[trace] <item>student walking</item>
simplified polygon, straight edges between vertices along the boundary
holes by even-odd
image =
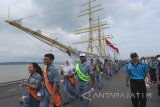
[[[130,81],[130,85],[132,96],[131,100],[132,100],[133,107],[146,107],[147,97],[146,99],[147,88],[146,90],[145,80],[146,76],[147,76],[149,80],[149,85],[151,82],[151,81],[149,73],[149,69],[147,65],[140,62],[139,59],[138,55],[137,53],[133,53],[130,55],[131,59],[131,63],[127,64],[126,67],[126,86],[129,87],[129,79]]]

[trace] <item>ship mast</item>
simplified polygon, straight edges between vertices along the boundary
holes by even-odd
[[[29,28],[23,26],[21,20],[21,19],[19,20],[6,20],[4,21],[17,28],[18,28],[23,31],[34,37],[39,40],[47,44],[60,50],[66,53],[68,53],[69,56],[71,56],[71,54],[75,56],[79,56],[77,55],[82,51],[79,51],[70,47],[71,46],[67,46],[61,43],[46,36],[40,33],[40,31],[35,31]]]
[[[105,47],[107,46],[105,40],[108,39],[112,38],[114,37],[110,34],[111,35],[104,35],[104,33],[103,29],[102,29],[99,27],[98,28],[98,37],[97,35],[98,39],[98,46],[95,47],[98,47],[99,53],[102,58],[107,58],[106,50]],[[98,26],[101,26],[99,25],[102,23],[106,23],[104,24],[108,25],[107,22],[108,21],[102,21],[104,22],[100,21],[106,18],[104,17],[102,18],[98,16],[98,18],[96,19]]]
[[[80,4],[81,8],[83,6],[88,6],[88,8],[79,12],[82,13],[77,17],[88,16],[89,24],[87,28],[83,28],[78,30],[76,30],[75,34],[80,34],[89,33],[89,38],[87,39],[89,40],[79,41],[73,44],[77,44],[88,43],[88,48],[89,48],[88,50],[89,54],[97,54],[94,52],[94,48],[98,48],[96,49],[100,51],[98,52],[101,57],[106,58],[107,56],[105,50],[105,39],[111,38],[111,35],[102,35],[101,33],[103,29],[110,28],[106,25],[109,25],[105,22],[107,21],[102,21],[100,20],[105,18],[100,18],[98,15],[98,19],[94,19],[93,17],[93,13],[95,13],[101,10],[103,10],[103,8],[101,8],[101,4],[97,5],[93,5],[93,2],[97,1],[95,0],[88,0],[88,2],[81,5]],[[99,45],[97,46],[95,45],[95,41],[98,41],[99,43]],[[96,34],[93,32],[98,32],[98,36],[93,35]],[[92,23],[95,21],[96,21],[96,23]]]
[[[99,50],[101,56],[102,54],[102,39],[99,39]],[[101,31],[100,27],[98,27],[99,31],[98,29],[98,37],[101,38]],[[98,25],[100,25],[100,17],[98,15]]]
[[[101,5],[102,4],[93,6],[93,4],[91,4],[97,0],[88,0],[88,2],[81,5],[80,5],[81,7],[84,6],[88,5],[88,8],[84,10],[81,11],[80,13],[81,13],[78,17],[84,16],[88,15],[89,17],[88,16],[89,20],[89,27],[77,30],[76,31],[75,35],[76,34],[89,33],[89,40],[87,41],[83,41],[75,43],[73,44],[83,43],[88,42],[89,44],[88,43],[89,48],[89,52],[90,54],[94,54],[95,53],[93,49],[94,48],[93,45],[94,39],[93,32],[98,30],[100,29],[104,29],[105,27],[106,29],[105,24],[101,24],[99,25],[95,24],[94,26],[93,21],[93,13],[94,13],[103,9],[104,8],[99,8]]]
[[[90,38],[89,49],[90,49],[89,53],[93,54],[93,40],[92,42],[93,38],[92,27],[92,19],[93,21],[92,16],[92,11],[91,4],[91,0],[89,0],[89,24],[90,34]]]

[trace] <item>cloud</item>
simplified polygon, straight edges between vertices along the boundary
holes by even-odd
[[[160,42],[156,39],[159,38],[159,33],[157,28],[159,28],[159,19],[158,21],[159,13],[158,15],[159,11],[158,7],[160,1],[156,0],[157,1],[145,0],[106,0],[109,2],[105,4],[107,8],[105,8],[108,14],[111,15],[116,24],[111,24],[111,28],[112,27],[110,31],[114,33],[112,34],[115,35],[115,39],[114,40],[117,45],[120,49],[122,57],[129,56],[129,53],[135,51],[139,53],[140,53],[141,56],[147,56],[152,55],[159,54],[160,49],[155,48],[159,43]]]
[[[31,28],[35,30],[41,29],[44,34],[63,43],[67,45],[71,45],[75,48],[76,47],[79,49],[86,51],[87,44],[77,45],[72,45],[73,42],[84,40],[88,38],[87,33],[81,36],[73,34],[75,30],[88,25],[87,17],[81,18],[77,18],[79,11],[85,9],[78,6],[84,2],[80,0],[26,0],[15,0],[9,1],[11,0],[4,0],[0,5],[0,9],[3,10],[0,14],[0,33],[1,37],[0,42],[0,57],[1,55],[0,61],[21,60],[31,60],[35,58],[37,59],[43,57],[43,54],[50,52],[51,48],[48,46],[31,37],[19,30],[11,26],[7,25],[4,21],[4,19],[8,18],[8,7],[10,7],[10,15],[12,19],[17,19],[33,15],[37,15],[38,16],[23,20],[24,25]],[[116,38],[109,40],[118,45],[115,45],[120,48],[121,56],[123,58],[128,58],[130,53],[134,51],[138,52],[142,56],[146,56],[158,54],[160,50],[158,46],[159,46],[159,39],[160,39],[159,35],[160,19],[159,21],[160,13],[159,7],[160,5],[160,1],[158,0],[150,1],[152,0],[98,0],[95,4],[102,4],[102,7],[105,9],[99,13],[100,16],[106,16],[111,28],[106,30],[106,33],[111,33]],[[66,57],[61,52],[56,49],[52,49],[54,51],[59,54],[55,54],[59,58]],[[98,14],[94,14],[94,17],[97,17]]]

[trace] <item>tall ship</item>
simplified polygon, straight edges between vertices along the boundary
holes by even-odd
[[[94,2],[97,0],[87,0],[89,1],[79,6],[83,8],[86,7],[88,8],[81,10],[79,16],[77,17],[86,17],[88,20],[88,25],[86,28],[82,28],[77,30],[75,30],[74,35],[76,36],[80,36],[87,35],[87,37],[88,39],[82,41],[78,41],[74,43],[71,44],[75,46],[86,44],[84,48],[86,48],[86,51],[82,51],[82,49],[78,49],[62,43],[62,42],[55,40],[57,39],[52,39],[50,38],[46,35],[42,34],[40,30],[32,30],[32,29],[25,26],[24,26],[22,22],[23,18],[22,19],[14,20],[9,19],[4,21],[15,27],[19,29],[33,37],[43,42],[52,47],[56,48],[62,52],[66,54],[70,57],[75,61],[77,61],[80,53],[85,53],[87,57],[88,60],[97,58],[100,59],[111,59],[109,51],[107,51],[108,46],[109,47],[112,48],[115,52],[116,54],[120,52],[119,51],[109,40],[111,38],[113,38],[113,36],[109,34],[107,35],[106,36],[104,31],[108,28],[109,28],[107,21],[103,21],[105,18],[99,16],[95,16],[95,12],[96,13],[104,9],[100,7],[102,6],[101,4],[97,5],[96,6]]]

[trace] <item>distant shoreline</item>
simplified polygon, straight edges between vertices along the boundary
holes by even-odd
[[[30,64],[34,62],[3,62],[1,63],[0,64],[1,65],[21,65]],[[35,63],[42,64],[43,64],[43,62],[37,62]],[[55,62],[56,64],[60,64],[60,62]]]
[[[20,65],[29,64],[33,62],[3,62],[1,63],[0,64],[1,65]],[[42,64],[43,64],[43,62],[37,62],[35,63]]]

